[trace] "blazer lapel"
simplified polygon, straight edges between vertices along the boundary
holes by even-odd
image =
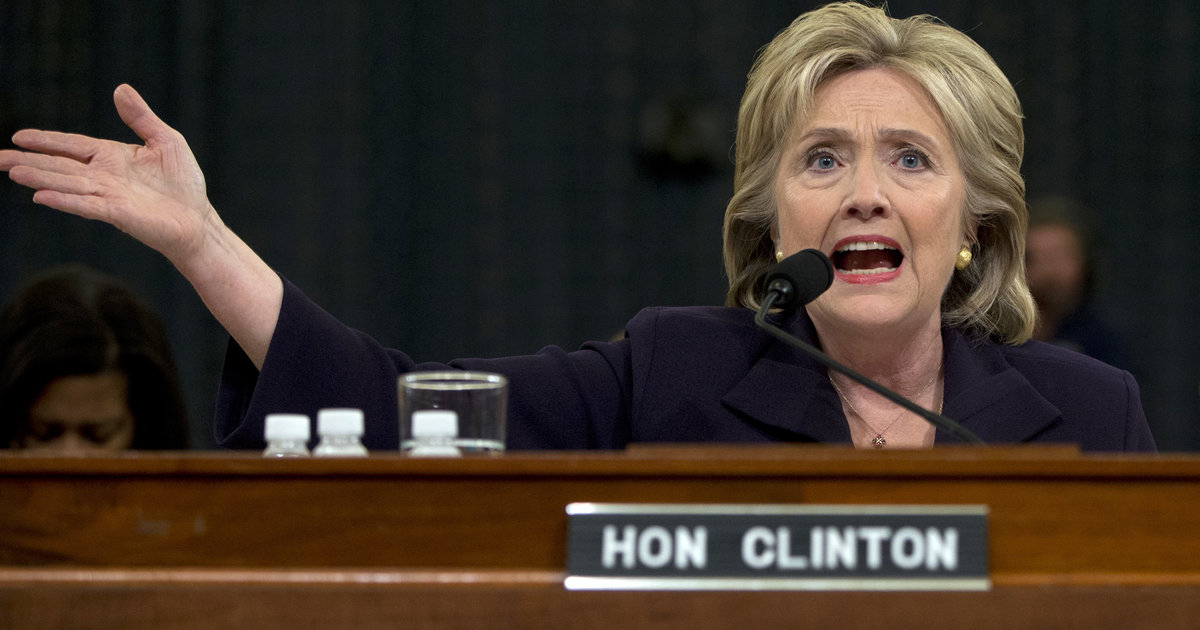
[[[973,343],[955,329],[944,329],[946,377],[943,415],[954,419],[990,445],[1019,443],[1029,441],[1047,427],[1061,419],[1061,411],[1041,395],[1022,374],[1008,363],[998,348],[988,343]],[[953,437],[939,430],[935,439],[936,445],[959,441]]]
[[[991,343],[974,343],[956,329],[944,327],[945,384],[943,415],[955,420],[991,445],[1028,442],[1048,426],[1060,420],[1061,412],[1038,392],[1021,373],[1010,365],[999,350]],[[752,366],[743,378],[722,397],[722,404],[781,440],[832,443],[850,443],[851,437],[840,400],[828,380],[825,367],[802,352],[770,337],[763,354]],[[817,347],[815,331],[802,308],[784,324],[790,333]],[[934,444],[961,443],[956,438],[938,429]]]
[[[851,439],[840,401],[828,380],[825,368],[802,352],[770,337],[762,356],[753,364],[744,377],[721,398],[722,403],[749,423],[759,425],[762,430],[780,440],[831,443],[849,443]],[[784,324],[790,333],[815,346],[815,332],[802,308]]]

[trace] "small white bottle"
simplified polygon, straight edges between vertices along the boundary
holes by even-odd
[[[314,456],[329,457],[364,457],[368,455],[367,449],[362,445],[361,440],[364,430],[364,413],[359,409],[339,408],[321,409],[317,416],[317,424],[320,441],[313,451]]]
[[[265,438],[267,442],[267,446],[263,453],[263,457],[306,457],[310,455],[307,445],[311,432],[310,421],[308,415],[298,414],[267,414],[265,424]]]
[[[422,410],[413,412],[411,425],[413,438],[416,444],[410,453],[411,456],[424,457],[459,457],[463,453],[454,445],[458,432],[458,418],[456,412],[449,410]]]

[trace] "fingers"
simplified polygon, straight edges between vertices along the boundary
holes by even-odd
[[[113,218],[110,200],[106,199],[102,185],[89,177],[53,172],[26,165],[16,165],[9,170],[9,177],[16,183],[35,189],[33,201],[38,204],[53,208],[86,218],[113,223]],[[55,159],[61,162],[70,162],[61,158],[45,158]]]
[[[55,156],[62,156],[85,163],[89,162],[94,154],[98,151],[103,141],[83,135],[39,130],[25,129],[17,132],[12,139],[13,143],[28,150]],[[5,157],[6,160],[17,160],[13,163],[25,163],[29,155],[24,153],[22,158]]]
[[[175,138],[177,134],[174,129],[170,127],[157,117],[137,91],[127,84],[122,84],[115,89],[114,100],[118,113],[125,124],[149,145],[160,142],[166,142]]]
[[[59,173],[23,165],[19,165],[11,168],[9,175],[14,182],[38,191],[51,190],[67,194],[78,195],[90,195],[96,191],[96,185],[90,178],[74,175]]]
[[[15,168],[24,166],[46,171],[72,175],[83,175],[86,167],[77,158],[10,150],[0,150],[0,171],[10,171]]]
[[[35,203],[89,219],[111,222],[106,201],[94,195],[81,195],[66,193],[54,190],[38,190],[32,198]]]
[[[13,143],[28,150],[55,156],[68,157],[86,163],[110,141],[102,140],[82,135],[48,131],[27,129],[17,132],[12,139]],[[180,139],[180,135],[156,116],[139,94],[127,84],[121,84],[114,93],[114,102],[122,120],[150,146]],[[18,158],[9,155],[0,157],[0,168],[23,162]]]
[[[97,183],[86,177],[51,172],[22,164],[17,164],[8,169],[10,179],[19,184],[35,189],[33,202],[90,219],[109,220],[109,205],[107,200],[102,197]],[[60,158],[47,158],[68,162]],[[9,150],[7,153],[20,153]],[[21,154],[27,156],[32,154]]]
[[[0,150],[0,171],[7,171],[14,166],[24,163],[25,155],[23,152],[11,150]]]

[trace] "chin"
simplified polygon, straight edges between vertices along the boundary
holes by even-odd
[[[815,304],[816,308],[810,309],[810,316],[816,321],[820,321],[839,328],[856,328],[868,332],[878,332],[882,330],[897,330],[906,328],[906,322],[914,321],[915,305],[898,303],[894,297],[888,297],[875,295],[843,298],[832,296],[830,302],[823,304]]]

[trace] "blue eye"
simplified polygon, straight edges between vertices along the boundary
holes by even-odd
[[[811,155],[808,161],[810,167],[820,170],[831,170],[837,166],[837,162],[834,157],[826,153]]]
[[[908,152],[901,156],[899,160],[899,165],[904,168],[912,170],[916,169],[920,169],[926,166],[927,162],[926,157],[921,152]]]

